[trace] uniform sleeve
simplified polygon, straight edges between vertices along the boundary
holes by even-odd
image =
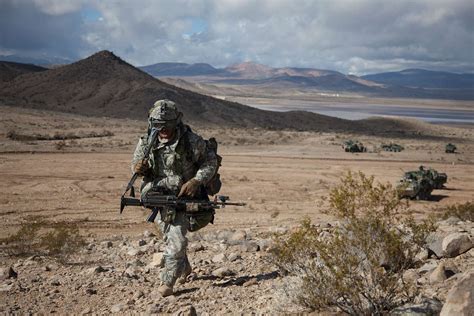
[[[137,162],[144,158],[145,152],[147,145],[147,138],[146,136],[142,136],[139,140],[135,149],[132,160],[131,165],[131,169],[133,173],[134,171],[134,167]]]
[[[205,184],[215,175],[217,168],[217,158],[214,150],[208,148],[205,142],[200,136],[196,141],[195,153],[198,159],[197,160],[198,169],[196,173],[195,178],[202,183]]]

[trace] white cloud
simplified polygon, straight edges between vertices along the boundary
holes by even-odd
[[[436,67],[454,71],[474,71],[473,61],[474,31],[473,6],[471,0],[401,0],[397,1],[359,0],[188,0],[84,1],[34,0],[34,4],[43,12],[54,15],[79,13],[86,6],[100,12],[100,18],[92,21],[83,21],[72,34],[78,34],[76,52],[83,57],[101,49],[108,49],[137,65],[144,65],[162,61],[207,62],[215,66],[224,66],[234,63],[250,60],[274,66],[294,66],[332,69],[344,72],[364,73],[391,70],[399,70],[405,67]],[[197,19],[205,27],[193,33],[193,23]],[[4,46],[0,38],[0,49],[12,48]],[[64,44],[71,45],[71,41]]]

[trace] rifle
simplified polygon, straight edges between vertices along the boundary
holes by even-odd
[[[202,208],[214,208],[212,209],[224,208],[228,205],[239,206],[245,206],[245,203],[237,202],[228,202],[230,196],[216,195],[212,201],[208,200],[203,200],[184,198],[179,198],[174,195],[167,195],[160,192],[150,191],[139,199],[138,198],[121,196],[121,210],[123,210],[125,206],[142,206],[150,209],[153,211],[146,220],[153,223],[160,209],[167,207],[176,208],[184,208],[188,214],[194,213],[198,211]]]
[[[157,138],[159,133],[159,129],[153,128],[152,127],[150,134],[150,140],[146,149],[145,148],[144,157],[141,159],[148,159],[152,147],[156,141]],[[127,186],[125,191],[122,195],[122,199],[126,198],[125,197],[125,195],[130,189],[130,195],[131,197],[135,197],[134,183],[138,177],[140,175],[136,172],[134,172]],[[123,209],[121,206],[120,213],[122,213]]]

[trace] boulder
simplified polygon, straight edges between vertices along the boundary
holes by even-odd
[[[429,282],[431,283],[435,283],[442,282],[448,278],[447,272],[445,266],[445,264],[441,262],[435,270],[431,272],[430,276],[429,277]]]
[[[444,234],[440,232],[432,232],[427,236],[426,241],[426,246],[429,252],[433,253],[436,257],[440,258],[443,256],[442,245],[445,234]]]
[[[3,267],[1,268],[0,269],[0,281],[1,281],[12,278],[17,278],[18,273],[14,271],[12,267]]]
[[[432,298],[431,299],[424,298],[421,303],[415,304],[407,304],[397,308],[391,311],[390,315],[395,316],[419,316],[434,315],[438,315],[443,305],[439,300]]]
[[[452,233],[445,237],[442,242],[442,252],[445,257],[455,257],[469,250],[473,247],[473,242],[470,237],[467,233]]]
[[[440,316],[449,316],[451,315],[468,316],[474,315],[474,269],[464,274],[462,278],[454,285],[448,293],[445,303],[441,311]]]

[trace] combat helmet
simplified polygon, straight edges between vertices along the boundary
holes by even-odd
[[[148,119],[150,128],[154,127],[159,129],[164,128],[172,128],[177,126],[181,122],[182,114],[178,109],[175,102],[166,99],[156,101],[153,106],[150,110]]]

